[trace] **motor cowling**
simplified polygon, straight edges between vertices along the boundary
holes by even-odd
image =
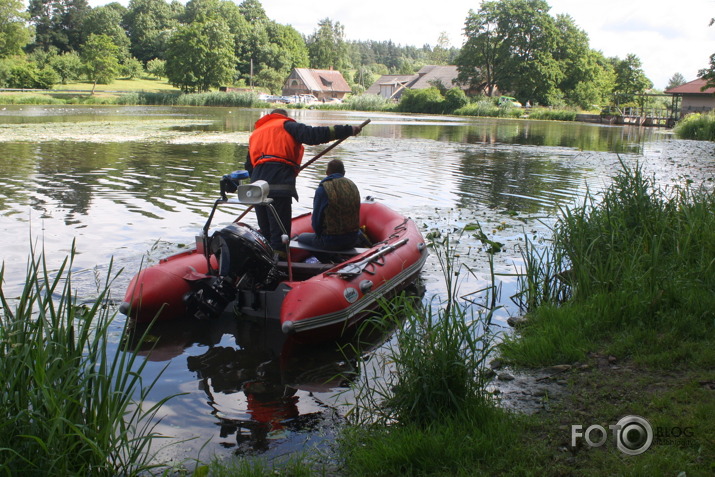
[[[261,234],[247,225],[239,223],[234,223],[213,234],[210,243],[210,252],[216,256],[219,267],[218,275],[224,277],[238,278],[248,274],[252,277],[254,282],[264,282],[275,266],[272,248]]]

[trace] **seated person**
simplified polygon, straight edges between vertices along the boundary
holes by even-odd
[[[315,233],[302,233],[297,238],[298,242],[318,249],[333,251],[346,250],[356,246],[360,237],[360,197],[358,187],[349,179],[345,177],[344,163],[338,159],[333,159],[327,164],[326,176],[321,182],[316,190],[313,203],[312,226]]]

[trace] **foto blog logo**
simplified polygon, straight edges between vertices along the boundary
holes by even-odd
[[[653,429],[648,421],[642,417],[634,415],[629,415],[620,419],[616,424],[610,425],[608,427],[612,434],[618,449],[625,454],[633,456],[641,454],[649,449],[653,441]],[[592,447],[600,447],[604,445],[608,438],[608,431],[601,425],[594,424],[588,427],[584,430],[582,425],[571,425],[571,446],[576,448],[577,440],[581,438],[585,440],[586,444]]]

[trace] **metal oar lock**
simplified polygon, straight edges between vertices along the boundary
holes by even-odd
[[[407,237],[394,243],[382,246],[370,255],[358,261],[346,264],[338,270],[330,273],[346,280],[354,278],[364,272],[370,273],[370,271],[366,269],[369,265],[379,263],[378,260],[386,254],[400,247],[408,242]]]

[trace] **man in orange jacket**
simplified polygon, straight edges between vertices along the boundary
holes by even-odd
[[[273,203],[281,222],[290,237],[292,210],[292,199],[298,197],[295,186],[304,151],[303,144],[314,145],[321,144],[359,134],[361,130],[360,126],[338,125],[331,127],[313,127],[297,122],[289,117],[284,109],[275,109],[269,114],[262,117],[255,123],[254,130],[249,139],[249,149],[245,167],[251,176],[251,183],[262,179],[270,185],[269,197],[273,199]],[[285,246],[281,241],[282,229],[271,212],[264,206],[255,206],[260,233],[268,239],[271,246],[277,251],[283,251]]]

